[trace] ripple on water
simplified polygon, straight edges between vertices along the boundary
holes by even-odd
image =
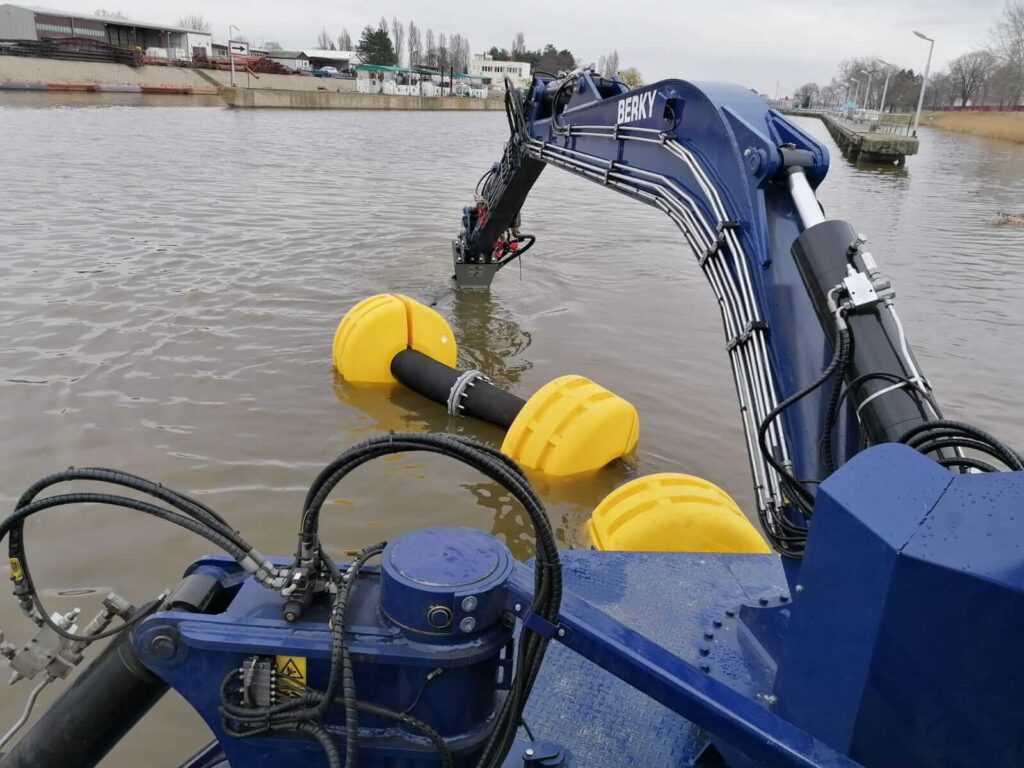
[[[460,364],[482,368],[524,397],[564,372],[588,375],[637,404],[643,426],[638,456],[576,484],[539,480],[562,542],[571,543],[595,502],[629,475],[679,469],[708,476],[750,509],[749,479],[717,309],[694,261],[664,216],[554,169],[543,174],[523,212],[525,228],[541,238],[521,267],[507,270],[489,295],[454,295],[448,287],[451,239],[479,174],[498,158],[508,129],[501,114],[287,112],[160,108],[0,109],[5,152],[0,175],[0,309],[4,461],[0,462],[0,493],[9,504],[32,479],[69,464],[118,466],[203,495],[269,553],[289,549],[304,491],[319,467],[356,440],[381,429],[447,429],[500,443],[497,429],[450,418],[409,392],[347,386],[332,373],[328,348],[344,310],[373,292],[400,291],[438,305],[460,339]],[[924,130],[921,153],[901,169],[862,168],[843,161],[818,122],[804,125],[832,146],[834,165],[820,195],[830,214],[851,220],[894,281],[907,331],[947,411],[1024,446],[1024,414],[1017,401],[1024,334],[1018,308],[1024,300],[1024,230],[992,226],[998,211],[1018,211],[1024,196],[1024,148]],[[328,542],[348,549],[426,523],[472,525],[501,534],[520,554],[530,551],[526,522],[498,490],[467,470],[428,459],[365,468],[345,481],[345,505],[334,505],[323,521]],[[153,594],[208,547],[150,523],[85,509],[33,530],[44,584],[125,584],[137,600]],[[186,714],[171,712],[162,723],[192,725]],[[4,700],[0,721],[15,717]],[[0,601],[0,624],[10,607]]]

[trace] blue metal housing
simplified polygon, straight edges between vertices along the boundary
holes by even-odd
[[[447,739],[460,765],[470,765],[490,731],[490,719],[504,694],[499,689],[509,681],[511,627],[496,620],[495,592],[502,607],[512,559],[507,549],[494,538],[471,529],[426,529],[398,540],[384,552],[385,569],[366,568],[357,584],[347,625],[358,698],[424,719]],[[318,602],[295,624],[282,619],[283,597],[247,578],[238,585],[239,567],[228,558],[208,558],[189,569],[219,569],[222,579],[237,591],[226,611],[215,616],[166,611],[144,621],[135,634],[134,645],[144,663],[176,689],[206,721],[232,765],[257,768],[281,765],[285,755],[292,765],[326,766],[322,748],[307,737],[287,734],[243,739],[226,734],[219,714],[221,681],[249,657],[295,657],[306,670],[306,684],[321,691],[326,686],[331,644],[328,605]],[[360,719],[362,765],[373,766],[400,765],[412,768],[437,765],[436,753],[423,736],[365,714]],[[458,595],[457,621],[433,636],[421,630],[433,608],[454,605]],[[343,742],[344,714],[340,705],[333,705],[327,719],[328,728]],[[484,620],[470,628],[464,621],[479,611]],[[477,596],[478,606],[468,611],[465,597]],[[382,611],[385,593],[389,612]],[[406,625],[395,623],[395,613]],[[436,646],[443,634],[444,646]]]
[[[816,507],[814,532],[802,567],[800,591],[778,661],[777,712],[866,765],[935,766],[1024,766],[1024,669],[1019,661],[1018,639],[1024,636],[1024,473],[954,475],[909,448],[885,444],[859,455],[823,485]]]
[[[508,549],[491,536],[477,530],[427,528],[412,532],[389,544],[382,555],[384,576],[381,587],[381,610],[388,620],[421,642],[450,642],[453,638],[460,642],[493,626],[501,620],[505,601],[505,587],[512,572],[513,560]]]

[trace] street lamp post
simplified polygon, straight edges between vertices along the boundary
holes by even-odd
[[[855,84],[854,93],[854,99],[853,99],[855,106],[859,104],[859,97],[860,81],[855,78],[851,78],[850,81]]]
[[[930,43],[929,52],[921,87],[917,109],[914,122],[913,134],[916,138],[920,119],[930,66],[935,40],[916,30],[914,30],[914,35]]]
[[[229,25],[229,39],[228,43],[230,68],[230,81],[231,87],[235,87],[235,74],[233,50],[233,37],[232,30],[238,30],[239,28],[234,25]]]
[[[867,70],[861,70],[861,74],[868,75],[867,83],[865,91],[864,103],[864,107],[868,109],[870,108],[870,89],[871,81],[873,73]]]
[[[883,89],[879,111],[880,115],[884,110],[885,102],[887,94],[887,90],[893,69],[893,65],[883,60],[875,58],[877,61],[886,67],[886,77]]]
[[[410,58],[409,62],[410,68],[410,86],[411,84],[413,57],[417,57],[418,62],[418,56],[420,52],[420,48],[410,48]],[[419,96],[423,97],[422,96],[422,75],[418,79],[418,84]]]

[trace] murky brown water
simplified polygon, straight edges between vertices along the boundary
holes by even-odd
[[[372,292],[397,291],[436,303],[456,331],[462,364],[481,368],[524,397],[564,372],[586,374],[636,403],[642,420],[636,459],[576,482],[538,482],[565,545],[574,544],[593,504],[629,475],[679,469],[709,477],[751,507],[748,473],[717,310],[702,276],[675,231],[660,214],[554,169],[544,173],[524,211],[525,226],[541,238],[522,269],[504,272],[490,295],[454,295],[449,288],[450,242],[476,179],[500,153],[507,130],[502,114],[286,112],[167,108],[65,108],[18,95],[0,98],[0,503],[8,508],[33,479],[69,464],[117,466],[203,496],[267,553],[291,553],[302,494],[320,467],[357,439],[384,428],[450,429],[497,442],[501,435],[478,423],[452,420],[412,394],[350,388],[336,381],[330,364],[331,335],[346,309]],[[831,215],[846,217],[871,238],[872,250],[894,280],[909,336],[950,417],[964,418],[1024,447],[1024,414],[1017,399],[1024,341],[1024,231],[993,227],[998,212],[1024,213],[1024,147],[926,130],[920,154],[903,169],[856,168],[837,156],[821,196]],[[368,467],[349,480],[324,523],[326,542],[339,549],[386,538],[419,525],[463,523],[495,531],[525,552],[526,522],[492,486],[461,467],[411,456]],[[28,527],[36,579],[52,590],[74,586],[115,587],[140,602],[172,583],[187,563],[210,548],[179,530],[123,513],[79,510],[50,513]],[[168,765],[205,740],[205,728],[170,695],[107,761],[109,766]],[[0,694],[0,733],[17,717],[28,689],[25,682]],[[0,622],[11,639],[24,640],[28,630],[5,593],[0,596]],[[827,140],[823,127],[812,121],[806,127]],[[59,103],[95,104],[92,96]],[[50,591],[53,607],[68,607]]]

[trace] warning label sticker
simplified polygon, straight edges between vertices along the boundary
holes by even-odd
[[[307,683],[307,669],[305,657],[285,656],[276,656],[277,690],[279,695],[285,697],[295,697],[304,693]]]

